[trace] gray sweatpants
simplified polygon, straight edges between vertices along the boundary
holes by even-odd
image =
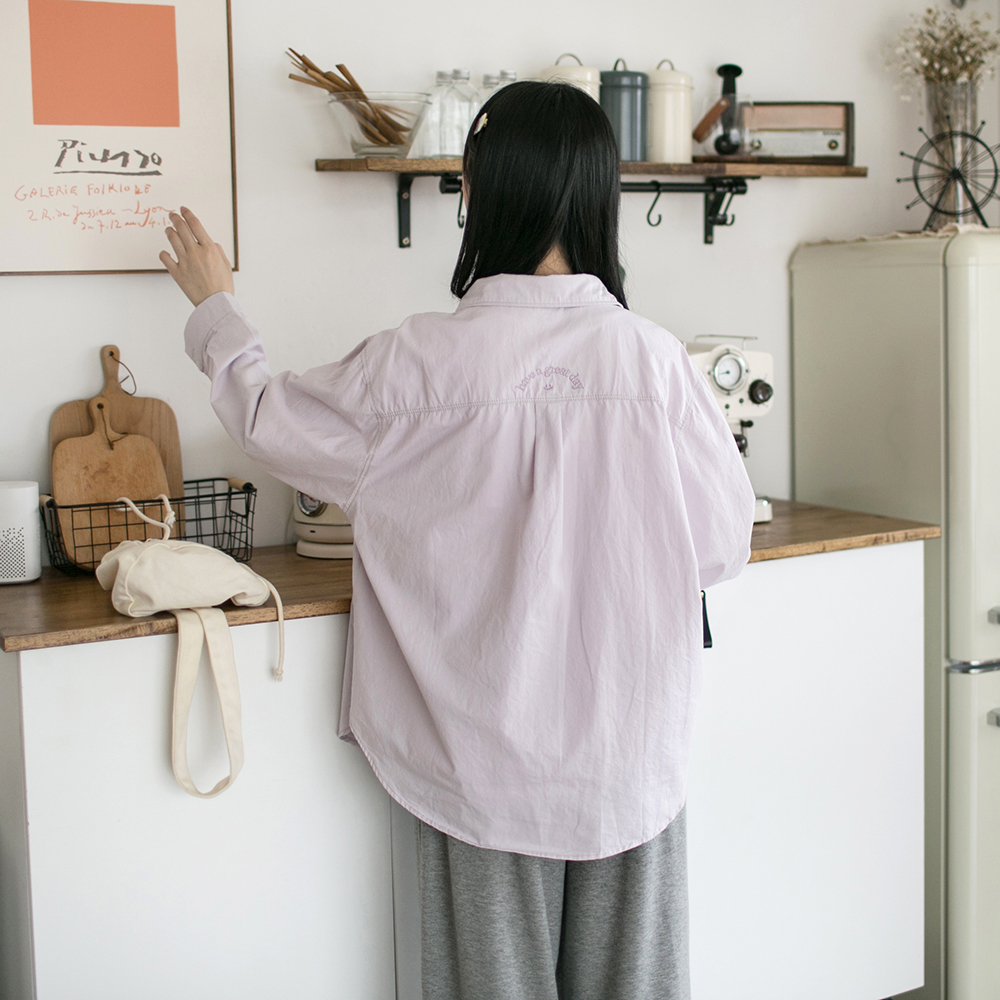
[[[418,851],[422,928],[423,1000],[689,1000],[687,887],[685,817],[684,811],[651,842],[609,858],[591,861],[559,861],[478,848],[452,838],[418,821]]]

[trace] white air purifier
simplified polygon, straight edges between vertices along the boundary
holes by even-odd
[[[21,583],[38,579],[41,574],[39,495],[39,483],[24,481],[0,482],[0,584]]]

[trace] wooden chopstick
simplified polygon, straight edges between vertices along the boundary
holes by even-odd
[[[349,83],[356,89],[360,96],[374,111],[381,124],[379,131],[394,143],[401,144],[405,142],[405,138],[388,120],[386,116],[381,110],[381,106],[370,102],[360,85],[344,64],[337,64],[337,69]]]
[[[292,62],[305,76],[290,73],[289,78],[342,96],[347,107],[355,117],[366,139],[378,145],[404,145],[409,127],[401,120],[407,113],[401,109],[371,101],[345,65],[337,64],[342,77],[331,71],[324,71],[306,55],[289,47],[287,52]]]
[[[289,73],[288,75],[290,79],[300,82],[331,92],[331,89],[316,81],[308,78],[297,75],[293,73]]]

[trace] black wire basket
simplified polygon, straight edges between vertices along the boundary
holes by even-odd
[[[94,572],[104,555],[124,540],[143,540],[162,537],[162,528],[144,523],[120,503],[59,505],[50,497],[42,497],[40,509],[48,554],[52,566],[71,576]],[[169,499],[177,519],[170,537],[204,544],[222,550],[240,562],[247,562],[252,556],[254,510],[257,490],[251,483],[236,479],[208,478],[184,481],[185,496]],[[136,507],[148,517],[160,521],[166,513],[158,500],[135,501]]]

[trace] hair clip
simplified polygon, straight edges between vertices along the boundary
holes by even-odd
[[[485,113],[479,117],[474,130],[473,135],[478,135],[481,130],[488,124],[488,115]]]

